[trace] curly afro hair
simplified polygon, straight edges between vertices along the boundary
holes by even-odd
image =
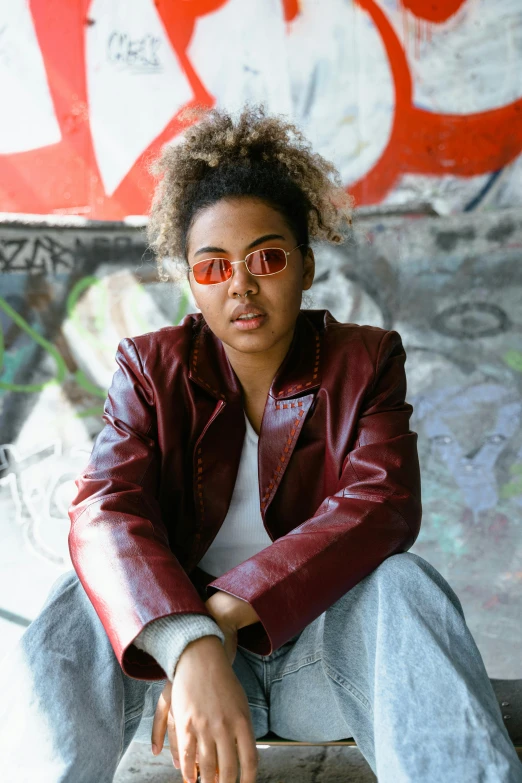
[[[267,115],[263,106],[246,106],[236,118],[222,109],[198,110],[196,120],[173,144],[166,146],[149,168],[157,182],[152,202],[147,230],[148,241],[156,256],[161,280],[183,279],[189,267],[186,256],[187,235],[198,211],[224,198],[247,196],[260,198],[282,214],[300,244],[308,245],[314,239],[340,244],[344,240],[351,226],[353,201],[343,187],[339,174],[333,164],[311,150],[310,145],[296,126],[282,117]],[[165,271],[164,262],[169,259],[169,275]]]

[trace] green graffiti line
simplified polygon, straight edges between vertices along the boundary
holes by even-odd
[[[76,417],[82,419],[91,416],[97,416],[101,417],[104,411],[104,406],[96,406],[91,408],[90,408],[80,412],[76,413]]]
[[[81,388],[93,395],[99,397],[104,400],[107,396],[107,392],[100,387],[92,383],[81,370],[77,370],[74,376],[76,381]]]
[[[500,488],[499,495],[501,499],[508,500],[514,497],[516,497],[522,494],[522,463],[516,463],[511,466],[509,472],[516,478],[504,484]]]
[[[183,289],[178,308],[178,312],[174,321],[174,325],[178,325],[184,316],[187,314],[189,302],[189,297],[188,292],[186,287]]]
[[[94,276],[86,276],[78,281],[71,290],[67,298],[66,309],[69,317],[75,326],[80,336],[86,339],[92,346],[98,346],[111,347],[110,345],[92,333],[92,331],[85,327],[77,311],[77,305],[80,298],[88,289],[95,286],[98,290],[99,296],[96,297],[96,310],[94,316],[94,326],[97,332],[102,332],[106,321],[107,295],[107,290],[104,280]]]
[[[78,335],[95,347],[113,348],[99,336],[106,324],[108,305],[108,293],[105,279],[92,275],[79,279],[72,288],[67,298],[66,307],[67,314],[76,328]],[[17,368],[24,364],[23,354],[28,352],[25,348],[18,351],[17,360],[7,354],[5,350],[3,331],[0,324],[0,371],[5,376],[0,382],[0,390],[30,393],[39,392],[51,385],[62,383],[67,374],[66,364],[56,347],[49,342],[32,327],[0,296],[0,307],[13,321],[18,327],[28,335],[52,357],[57,365],[55,377],[42,383],[26,384],[15,384],[8,376],[14,377]],[[94,297],[94,312],[92,328],[85,326],[77,309],[78,302],[84,293],[95,285],[98,294]],[[81,388],[96,397],[105,400],[107,395],[106,391],[90,381],[80,369],[74,373],[74,379]],[[139,325],[145,332],[150,330],[150,326],[141,314],[140,302],[145,293],[144,289],[140,284],[132,294],[131,305]],[[173,324],[178,325],[189,310],[190,300],[188,289],[184,287],[181,294]],[[76,414],[81,418],[91,415],[102,415],[104,406],[97,406]]]
[[[107,302],[107,294],[106,281],[95,276],[86,276],[78,281],[71,290],[67,299],[67,313],[77,329],[79,334],[84,337],[93,345],[111,347],[106,342],[84,326],[76,309],[79,300],[86,291],[94,285],[99,289],[99,295],[96,299],[96,310],[94,316],[94,326],[96,331],[102,332],[106,324]],[[135,289],[130,295],[131,308],[140,328],[145,332],[150,331],[151,326],[141,314],[140,302],[146,293],[143,286],[138,284]],[[182,290],[176,315],[172,323],[177,326],[188,311],[190,300],[188,289],[188,283]]]
[[[134,315],[140,328],[144,333],[150,331],[150,324],[146,322],[141,313],[140,302],[145,299],[145,293],[142,286],[138,284],[131,293],[130,306],[134,313]]]
[[[56,374],[54,378],[39,384],[18,384],[7,381],[0,380],[0,389],[18,392],[24,392],[29,393],[41,391],[49,386],[62,383],[66,375],[66,364],[57,349],[26,322],[24,318],[20,315],[8,304],[6,300],[0,297],[0,307],[12,320],[18,327],[28,335],[50,355],[54,360],[56,364]],[[4,368],[6,358],[3,331],[0,325],[0,373]]]
[[[514,349],[513,349],[506,352],[503,357],[504,362],[510,367],[518,372],[522,372],[522,353]]]

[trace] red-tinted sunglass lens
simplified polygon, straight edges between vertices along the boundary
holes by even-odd
[[[221,283],[230,278],[232,271],[232,267],[228,259],[222,258],[213,258],[194,264],[193,271],[195,281],[201,284],[206,285]]]
[[[286,255],[284,251],[280,249],[269,249],[256,250],[247,257],[247,265],[250,272],[255,275],[262,275],[273,274],[284,269],[286,265]]]

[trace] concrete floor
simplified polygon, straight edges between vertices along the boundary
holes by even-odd
[[[357,747],[285,747],[259,748],[260,760],[256,783],[348,783],[375,783],[377,779]],[[153,756],[147,743],[133,742],[121,762],[113,783],[182,783],[182,777],[179,771],[174,768],[170,751],[167,747],[157,758]],[[522,750],[517,754],[522,763]]]
[[[259,748],[260,760],[256,783],[344,783],[348,780],[352,783],[374,783],[376,778],[359,750],[355,747],[294,747]],[[174,768],[169,748],[164,749],[160,756],[154,758],[148,744],[135,742],[131,744],[121,763],[113,783],[181,783],[182,777],[179,771]]]

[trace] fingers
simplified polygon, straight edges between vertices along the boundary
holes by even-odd
[[[195,760],[196,752],[196,736],[187,730],[182,732],[177,732],[179,745],[179,757],[180,769],[184,779],[188,783],[196,783],[197,777],[197,772]],[[170,743],[170,734],[169,741]]]
[[[215,743],[209,738],[206,740],[199,736],[197,743],[196,760],[198,763],[201,783],[215,783],[217,771],[217,755]]]
[[[238,770],[238,758],[241,771],[240,783],[255,783],[259,761],[259,757],[251,724],[249,720],[245,718],[244,722],[238,725],[236,742],[233,741],[233,733],[226,730],[221,731],[215,743],[210,734],[200,734],[196,737],[196,732],[192,730],[184,732],[180,744],[180,767],[184,780],[188,783],[194,783],[199,780],[203,783],[236,783]],[[172,748],[176,742],[175,734],[172,738],[169,729],[169,742]],[[199,779],[197,775],[196,761],[199,768]]]
[[[151,736],[152,752],[156,755],[160,753],[163,748],[164,739],[167,729],[169,712],[171,701],[171,696],[172,684],[168,682],[160,695],[155,712]]]
[[[214,769],[214,775],[217,766],[219,769],[219,783],[236,783],[238,770],[238,762],[236,746],[231,733],[227,733],[219,739],[217,743],[217,763]],[[214,779],[209,777],[209,783],[214,783]]]
[[[174,765],[178,769],[180,769],[179,751],[178,750],[177,735],[174,718],[171,711],[169,711],[167,726],[169,745]],[[196,762],[197,760],[197,751],[196,753]]]
[[[246,720],[237,727],[237,752],[239,759],[241,771],[240,783],[255,783],[256,779],[259,762],[259,754],[257,749],[252,725],[250,720]]]
[[[180,769],[184,780],[188,783],[226,783],[236,783],[237,779],[238,765],[236,746],[233,740],[233,734],[224,730],[219,733],[219,739],[215,742],[212,733],[207,731],[198,733],[194,729],[188,730],[178,737],[180,757]]]

